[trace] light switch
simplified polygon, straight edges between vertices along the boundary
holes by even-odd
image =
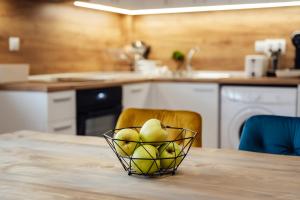
[[[9,37],[9,51],[19,51],[20,49],[20,38],[18,37]]]

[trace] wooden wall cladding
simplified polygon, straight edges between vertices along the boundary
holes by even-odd
[[[73,1],[27,0],[0,0],[0,57],[1,63],[29,63],[31,67],[31,74],[56,73],[62,72],[85,71],[108,70],[129,70],[125,63],[121,63],[115,59],[113,54],[110,53],[110,49],[118,48],[123,45],[123,41],[121,25],[122,20],[120,15],[104,12],[80,8],[73,6]],[[8,36],[19,36],[21,39],[21,50],[18,52],[8,52]]]
[[[289,67],[293,66],[294,52],[294,48],[291,43],[290,37],[294,30],[300,30],[300,7],[290,7],[288,8],[259,9],[251,10],[227,11],[207,12],[183,14],[153,15],[145,16],[135,16],[133,22],[133,39],[140,39],[148,43],[152,46],[151,59],[161,59],[166,63],[171,64],[171,53],[175,50],[179,50],[186,52],[192,47],[199,46],[201,50],[194,58],[193,63],[194,68],[208,70],[244,70],[244,57],[248,54],[254,54],[254,41],[267,38],[285,38],[287,41],[287,54],[282,58],[281,67]]]
[[[287,54],[282,57],[281,66],[286,67],[293,67],[294,49],[290,41],[290,36],[293,31],[300,30],[300,7],[228,11],[159,15],[137,16],[132,17],[75,7],[72,0],[0,0],[0,57],[1,63],[29,63],[31,67],[31,74],[55,73],[79,71],[114,70],[129,70],[128,64],[117,60],[114,51],[125,44],[136,39],[144,41],[152,46],[151,59],[163,60],[165,64],[172,65],[171,54],[174,50],[180,50],[186,53],[191,47],[200,46],[200,52],[195,55],[193,62],[193,68],[207,70],[244,70],[244,57],[248,54],[254,54],[254,41],[267,38],[286,38],[288,46]],[[21,50],[17,52],[8,52],[8,36],[19,36],[21,40]]]

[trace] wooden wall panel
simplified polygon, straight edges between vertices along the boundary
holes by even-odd
[[[72,1],[29,0],[0,0],[0,63],[29,63],[31,66],[31,74],[51,73],[81,71],[110,70],[128,70],[128,66],[116,60],[110,49],[118,48],[124,44],[121,27],[122,23],[122,16],[115,14],[76,7],[72,5]],[[21,39],[21,52],[8,52],[8,36],[19,36]]]
[[[300,7],[289,7],[291,8],[260,9],[250,10],[228,11],[194,13],[161,15],[135,16],[133,22],[133,38],[142,40],[150,44],[152,47],[151,59],[162,59],[165,63],[172,64],[170,57],[174,50],[179,50],[186,52],[192,47],[199,46],[201,50],[195,57],[193,63],[194,67],[198,69],[211,70],[243,70],[244,66],[244,57],[245,55],[254,53],[254,41],[267,38],[285,38],[288,43],[288,52],[282,59],[282,67],[293,67],[294,49],[290,41],[290,36],[294,30],[300,30]]]
[[[282,60],[283,67],[293,67],[294,49],[290,41],[290,35],[295,30],[300,30],[300,7],[283,8],[210,12],[161,15],[137,16],[132,17],[75,7],[72,0],[0,0],[0,63],[29,63],[31,67],[31,74],[56,73],[62,72],[108,70],[130,70],[126,63],[117,60],[115,50],[127,43],[136,39],[143,40],[152,46],[152,52],[149,56],[153,59],[161,59],[165,63],[170,65],[174,64],[169,57],[174,50],[181,50],[186,53],[191,47],[199,46],[201,50],[195,57],[193,64],[195,68],[207,70],[243,70],[245,55],[254,53],[254,41],[270,37],[285,37],[288,42],[288,51]],[[19,36],[21,40],[21,52],[8,52],[8,36]]]

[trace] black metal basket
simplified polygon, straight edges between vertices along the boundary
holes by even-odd
[[[190,149],[197,133],[188,129],[171,127],[167,126],[166,128],[168,135],[172,137],[172,140],[169,141],[151,142],[134,141],[135,145],[134,150],[140,147],[147,153],[149,158],[143,158],[133,157],[133,155],[122,155],[118,153],[117,149],[125,152],[119,144],[118,145],[119,141],[124,141],[126,140],[115,139],[115,134],[119,131],[123,129],[131,129],[135,130],[139,132],[141,127],[131,127],[111,130],[103,134],[107,142],[121,163],[123,167],[128,173],[128,175],[134,174],[148,176],[160,176],[166,174],[170,174],[174,175],[179,166],[182,162],[186,156]],[[160,152],[162,152],[168,148],[173,148],[173,150],[177,147],[177,154],[175,150],[174,156],[170,157],[161,158]],[[156,158],[152,156],[147,145],[153,145],[157,146],[158,155]],[[149,166],[146,170],[144,166],[146,161],[148,162],[147,166]],[[126,141],[129,142],[134,142],[132,141]],[[144,163],[141,162],[143,159]]]

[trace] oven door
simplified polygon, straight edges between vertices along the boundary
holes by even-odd
[[[118,106],[120,107],[114,107],[114,108],[96,111],[89,112],[85,113],[80,113],[77,117],[77,135],[96,136],[103,136],[103,135],[106,131],[114,129],[119,116],[122,110],[122,106]]]

